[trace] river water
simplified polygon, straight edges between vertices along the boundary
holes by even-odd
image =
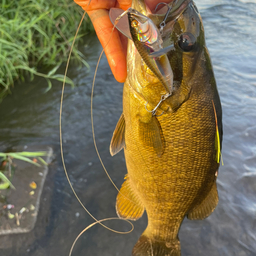
[[[213,214],[204,221],[190,221],[185,218],[180,231],[180,239],[183,256],[256,256],[256,85],[256,1],[234,0],[197,0],[196,2],[203,19],[207,42],[214,68],[223,110],[224,137],[222,154],[224,163],[220,168],[218,179],[219,203]],[[6,256],[30,256],[67,255],[76,236],[93,221],[79,204],[72,193],[65,177],[60,158],[59,137],[59,123],[58,119],[61,89],[61,83],[55,83],[52,89],[46,93],[47,84],[45,80],[37,78],[34,81],[16,85],[11,96],[5,99],[0,106],[0,151],[19,145],[50,145],[54,149],[55,159],[51,165],[42,196],[38,219],[34,230],[26,234],[0,237],[0,254]],[[63,110],[63,137],[65,160],[72,184],[81,200],[95,217],[99,219],[115,216],[115,199],[117,192],[107,178],[99,162],[93,146],[90,119],[90,95],[93,73],[101,48],[95,36],[91,35],[86,37],[86,43],[82,49],[91,68],[90,70],[71,65],[69,71],[69,77],[73,79],[77,87],[73,89],[66,85]],[[114,80],[105,58],[103,58],[97,75],[94,99],[94,111],[96,138],[101,156],[114,182],[120,187],[126,170],[123,152],[111,158],[108,150],[112,133],[122,111],[122,85]],[[134,245],[146,226],[147,220],[145,216],[135,223],[135,230],[127,235],[115,234],[97,225],[88,230],[77,242],[73,255],[129,256]],[[107,223],[112,227],[121,231],[129,231],[130,225],[120,221]]]

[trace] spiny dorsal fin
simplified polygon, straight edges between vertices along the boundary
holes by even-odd
[[[194,220],[203,219],[207,217],[213,212],[216,207],[218,203],[218,195],[216,181],[215,181],[210,191],[203,201],[202,200],[201,204],[192,209],[188,214],[188,218],[192,220]]]
[[[156,117],[154,116],[149,120],[151,121],[144,123],[146,122],[139,121],[139,136],[144,145],[150,147],[157,153],[158,157],[161,157],[162,153],[163,154],[165,146],[164,138],[162,132],[161,127]]]
[[[110,154],[113,156],[123,149],[125,145],[125,122],[124,115],[123,112],[119,120],[113,133],[112,139],[110,145]]]
[[[137,194],[132,187],[130,183],[130,181],[128,175],[124,178],[126,179],[123,184],[117,197],[116,204],[116,210],[119,217],[127,219],[136,220],[142,216],[144,212],[144,207],[141,202],[140,199]]]

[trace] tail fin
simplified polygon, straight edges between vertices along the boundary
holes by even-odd
[[[180,256],[181,254],[180,247],[180,243],[178,239],[166,242],[158,241],[151,239],[144,234],[143,233],[134,247],[132,252],[132,256]]]

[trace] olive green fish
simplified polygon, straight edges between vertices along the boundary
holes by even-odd
[[[202,20],[193,1],[187,0],[180,0],[175,2],[167,17],[163,14],[149,14],[143,0],[133,1],[132,8],[150,18],[159,30],[162,21],[166,18],[166,24],[161,31],[162,47],[170,49],[166,54],[173,74],[173,79],[170,83],[172,88],[171,95],[164,97],[168,90],[159,78],[159,74],[148,66],[136,46],[136,31],[132,29],[138,25],[132,21],[133,15],[129,16],[130,32],[133,40],[128,41],[128,73],[123,92],[123,112],[114,131],[110,147],[112,156],[124,148],[127,169],[128,173],[117,197],[116,206],[117,214],[122,218],[136,220],[146,211],[148,218],[148,226],[139,239],[132,252],[132,256],[180,256],[180,245],[178,234],[182,222],[185,216],[192,220],[203,219],[210,215],[218,204],[218,196],[216,184],[217,172],[219,167],[222,136],[222,115],[221,106],[210,58],[205,42]]]

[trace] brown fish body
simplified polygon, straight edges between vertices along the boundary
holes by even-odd
[[[163,90],[163,86],[142,60],[133,43],[129,43],[128,76],[124,86],[123,99],[123,114],[119,121],[111,142],[112,154],[114,154],[124,147],[125,156],[128,174],[117,198],[117,212],[120,217],[137,220],[146,209],[148,217],[148,226],[133,249],[133,255],[154,256],[180,255],[180,247],[178,237],[178,231],[183,220],[186,215],[191,219],[202,219],[211,214],[218,202],[216,183],[216,175],[219,165],[217,160],[215,107],[217,114],[217,120],[220,137],[222,137],[221,108],[210,59],[204,40],[204,34],[200,17],[192,2],[175,21],[171,21],[164,32],[165,43],[169,41],[173,42],[176,48],[167,55],[173,70],[175,89],[173,95],[161,103],[154,117],[150,112],[160,101]],[[183,51],[179,45],[178,36],[187,32],[193,34],[196,40],[193,50],[189,52]]]

